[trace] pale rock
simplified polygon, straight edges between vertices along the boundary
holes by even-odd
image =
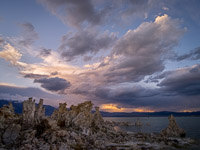
[[[65,103],[59,103],[59,107],[58,112],[61,114],[63,114],[67,112],[66,106],[68,105]]]
[[[92,123],[92,127],[95,128],[99,129],[102,128],[103,124],[104,126],[104,121],[100,113],[99,108],[100,107],[95,107],[96,112],[93,114]]]
[[[191,149],[185,146],[191,145],[192,142],[184,138],[174,137],[168,137],[169,133],[174,135],[174,132],[180,136],[181,131],[176,124],[174,118],[170,116],[170,123],[168,128],[163,131],[167,136],[156,133],[153,134],[125,132],[120,130],[116,131],[113,126],[120,125],[129,125],[128,122],[121,123],[115,122],[110,122],[104,121],[99,111],[99,107],[95,107],[96,111],[93,115],[91,112],[93,104],[89,101],[82,103],[77,106],[71,106],[70,111],[66,110],[66,103],[60,104],[58,109],[54,111],[54,114],[50,117],[44,117],[43,101],[41,100],[35,111],[35,103],[30,99],[24,102],[24,105],[22,117],[19,115],[15,115],[12,106],[6,106],[0,109],[0,113],[1,119],[3,118],[4,122],[1,121],[2,126],[0,126],[0,147],[5,147],[9,149],[26,150],[39,150],[37,149],[46,150],[63,150],[86,149],[90,150],[111,149],[176,149],[176,147],[186,149]],[[23,128],[20,130],[20,125],[31,125],[27,128]],[[3,145],[6,140],[13,143],[9,145]],[[33,125],[29,124],[33,121]]]
[[[11,124],[11,126],[10,124],[4,133],[3,136],[3,142],[7,145],[13,143],[19,135],[21,129],[21,125],[17,124]]]
[[[51,118],[54,120],[57,120],[57,125],[61,127],[65,127],[65,120],[67,113],[67,109],[66,108],[67,104],[65,103],[59,103],[59,108],[55,110],[54,111],[52,115],[51,114]]]
[[[62,129],[56,132],[58,133],[56,135],[59,137],[64,137],[68,135],[68,132],[66,130],[62,130]]]
[[[14,111],[14,107],[13,107],[12,103],[9,103],[9,105],[5,105],[1,108],[0,109],[0,121],[4,121],[6,119],[13,118],[15,115]]]
[[[65,143],[61,143],[61,145],[60,145],[58,150],[70,150],[69,146]]]
[[[30,130],[25,130],[23,135],[24,143],[28,143],[32,142],[33,139],[34,141],[36,134],[36,130],[28,129]]]
[[[45,116],[45,108],[43,106],[43,99],[40,99],[38,106],[36,107],[35,116],[35,120],[36,124],[40,122]]]
[[[28,128],[34,126],[35,114],[35,100],[32,100],[32,98],[29,98],[29,99],[23,102],[23,106],[22,119],[22,124],[24,128]]]
[[[39,148],[39,150],[50,150],[50,145],[47,143],[42,143]]]
[[[82,131],[83,129],[82,134],[86,135],[90,135],[91,134],[91,130],[88,128],[83,128]]]
[[[50,150],[58,150],[55,144],[51,144],[53,145],[50,145]]]
[[[65,103],[59,103],[59,108],[54,110],[53,114],[51,116],[52,119],[58,120],[60,117],[60,115],[66,113],[67,111],[66,106],[68,105]]]
[[[7,128],[7,126],[15,122],[19,122],[19,118],[17,117],[16,116],[14,112],[14,109],[12,103],[9,103],[9,105],[5,105],[1,108],[0,109],[0,135],[1,135],[3,130],[6,128]]]
[[[176,123],[175,119],[173,115],[171,115],[167,118],[169,119],[169,124],[167,128],[161,131],[161,134],[165,136],[180,137],[185,137],[186,134],[184,130],[178,127],[178,125]]]
[[[71,109],[70,113],[72,117],[72,125],[74,125],[81,128],[81,129],[88,128],[91,126],[92,118],[91,109],[92,111],[92,107],[93,103],[92,105],[91,101],[88,101],[84,102],[80,104],[77,105],[79,106],[72,106]]]

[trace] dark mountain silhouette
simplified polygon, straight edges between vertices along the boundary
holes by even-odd
[[[101,111],[102,116],[105,117],[163,117],[168,116],[172,114],[177,117],[197,116],[200,116],[200,111],[194,112],[172,112],[168,111],[154,112],[133,112],[129,113],[123,112],[103,112]],[[0,99],[0,107],[4,106],[2,105],[6,105],[10,102],[12,103],[14,108],[15,108],[15,113],[20,114],[22,113],[22,102],[11,100],[6,100]],[[45,114],[48,116],[50,116],[56,108],[52,106],[48,105],[44,105],[45,109]]]
[[[15,111],[15,113],[20,114],[22,113],[23,103],[19,101],[9,100],[4,100],[0,99],[0,107],[4,106],[2,105],[7,105],[10,101],[12,103]],[[45,109],[45,114],[48,116],[50,116],[53,112],[55,108],[55,107],[48,105],[44,105]]]

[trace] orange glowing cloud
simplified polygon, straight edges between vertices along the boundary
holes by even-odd
[[[102,111],[113,112],[153,112],[155,111],[147,108],[137,107],[139,108],[130,108],[118,107],[117,104],[102,104],[100,107],[100,108]]]
[[[193,109],[185,109],[178,112],[194,112],[199,110]]]

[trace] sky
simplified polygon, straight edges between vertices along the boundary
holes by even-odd
[[[93,102],[95,106],[99,106],[101,111],[116,112],[134,112],[174,111],[181,112],[200,111],[200,13],[199,8],[200,4],[200,0],[175,0],[171,1],[165,0],[78,0],[20,0],[16,1],[10,0],[1,0],[0,5],[0,99],[15,100],[23,101],[32,96],[37,101],[42,97],[45,104],[56,106],[62,102],[66,102],[68,106],[77,104],[84,101],[89,100]]]

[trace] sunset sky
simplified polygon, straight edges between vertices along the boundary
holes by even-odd
[[[68,107],[72,104],[77,104],[86,100],[90,100],[103,111],[118,112],[129,112],[136,111],[141,112],[145,111],[149,112],[158,111],[200,111],[200,4],[200,0],[0,0],[0,99],[15,100],[23,101],[30,97],[34,97],[37,101],[42,97],[47,105],[57,106],[61,102],[67,102]]]

